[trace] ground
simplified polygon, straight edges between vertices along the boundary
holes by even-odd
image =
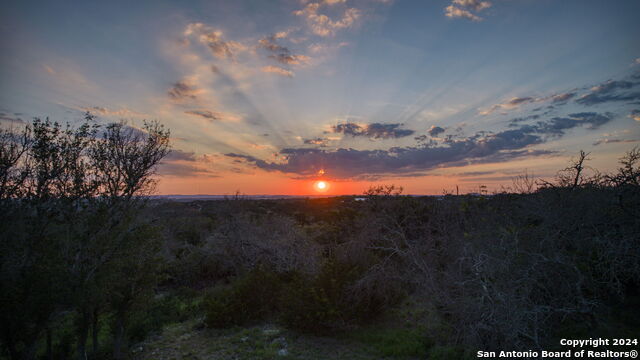
[[[258,326],[227,329],[207,329],[202,324],[202,320],[192,320],[181,323],[168,325],[164,327],[161,333],[151,337],[144,342],[132,347],[133,359],[140,360],[221,359],[219,360],[262,359],[380,359],[386,358],[378,354],[374,346],[347,338],[340,339],[329,337],[322,337],[293,333],[273,324],[263,324]]]

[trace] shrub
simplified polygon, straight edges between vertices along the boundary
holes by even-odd
[[[438,345],[430,348],[428,355],[428,359],[435,360],[458,360],[473,359],[474,357],[470,352],[455,346],[447,345]]]
[[[276,311],[282,282],[277,274],[268,270],[258,268],[235,280],[229,287],[215,289],[206,299],[204,303],[207,327],[220,328],[243,324],[253,321],[263,319]]]
[[[378,297],[374,293],[367,297],[353,296],[352,289],[356,281],[360,279],[364,272],[361,268],[355,265],[330,259],[324,263],[319,274],[315,276],[296,275],[287,284],[281,299],[282,319],[286,326],[299,330],[316,333],[324,333],[345,328],[350,325],[374,318],[382,312],[386,300]]]
[[[149,306],[132,313],[130,321],[131,325],[128,331],[128,337],[134,341],[142,341],[148,333],[161,329],[164,325],[189,319],[199,312],[201,299],[194,296],[181,296],[173,294],[166,295],[157,297]]]
[[[376,352],[382,356],[405,357],[419,357],[424,358],[427,354],[432,343],[420,329],[368,329],[363,331],[356,333],[354,337],[361,342],[372,345]]]

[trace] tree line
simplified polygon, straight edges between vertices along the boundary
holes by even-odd
[[[109,312],[113,322],[113,355],[115,359],[123,358],[128,317],[133,308],[151,294],[155,283],[158,245],[153,226],[139,217],[146,197],[154,187],[154,172],[161,159],[169,153],[169,131],[157,122],[147,122],[139,129],[121,122],[102,125],[88,112],[79,126],[64,125],[47,119],[36,119],[22,129],[0,129],[0,333],[2,344],[11,359],[35,359],[39,342],[46,338],[46,357],[52,359],[52,332],[55,324],[69,314],[73,313],[76,350],[79,359],[87,359],[87,353],[98,352],[99,317]],[[89,337],[93,339],[91,350],[87,346]]]

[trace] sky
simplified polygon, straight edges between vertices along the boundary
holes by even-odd
[[[493,191],[512,185],[512,178],[525,172],[539,178],[550,178],[581,150],[589,152],[591,166],[605,172],[615,170],[617,159],[640,142],[640,0],[272,0],[37,1],[25,0],[0,4],[0,126],[15,127],[44,116],[60,122],[78,123],[88,110],[102,122],[124,121],[137,128],[146,120],[157,120],[171,130],[172,152],[158,168],[158,194],[319,194],[361,194],[372,185],[391,184],[403,187],[406,194],[440,194],[453,191],[476,192],[482,185]],[[313,186],[320,179],[328,184],[325,190]]]

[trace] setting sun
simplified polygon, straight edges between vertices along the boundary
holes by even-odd
[[[326,181],[317,181],[314,185],[315,189],[320,192],[324,192],[324,191],[328,190],[329,185],[328,184]]]

